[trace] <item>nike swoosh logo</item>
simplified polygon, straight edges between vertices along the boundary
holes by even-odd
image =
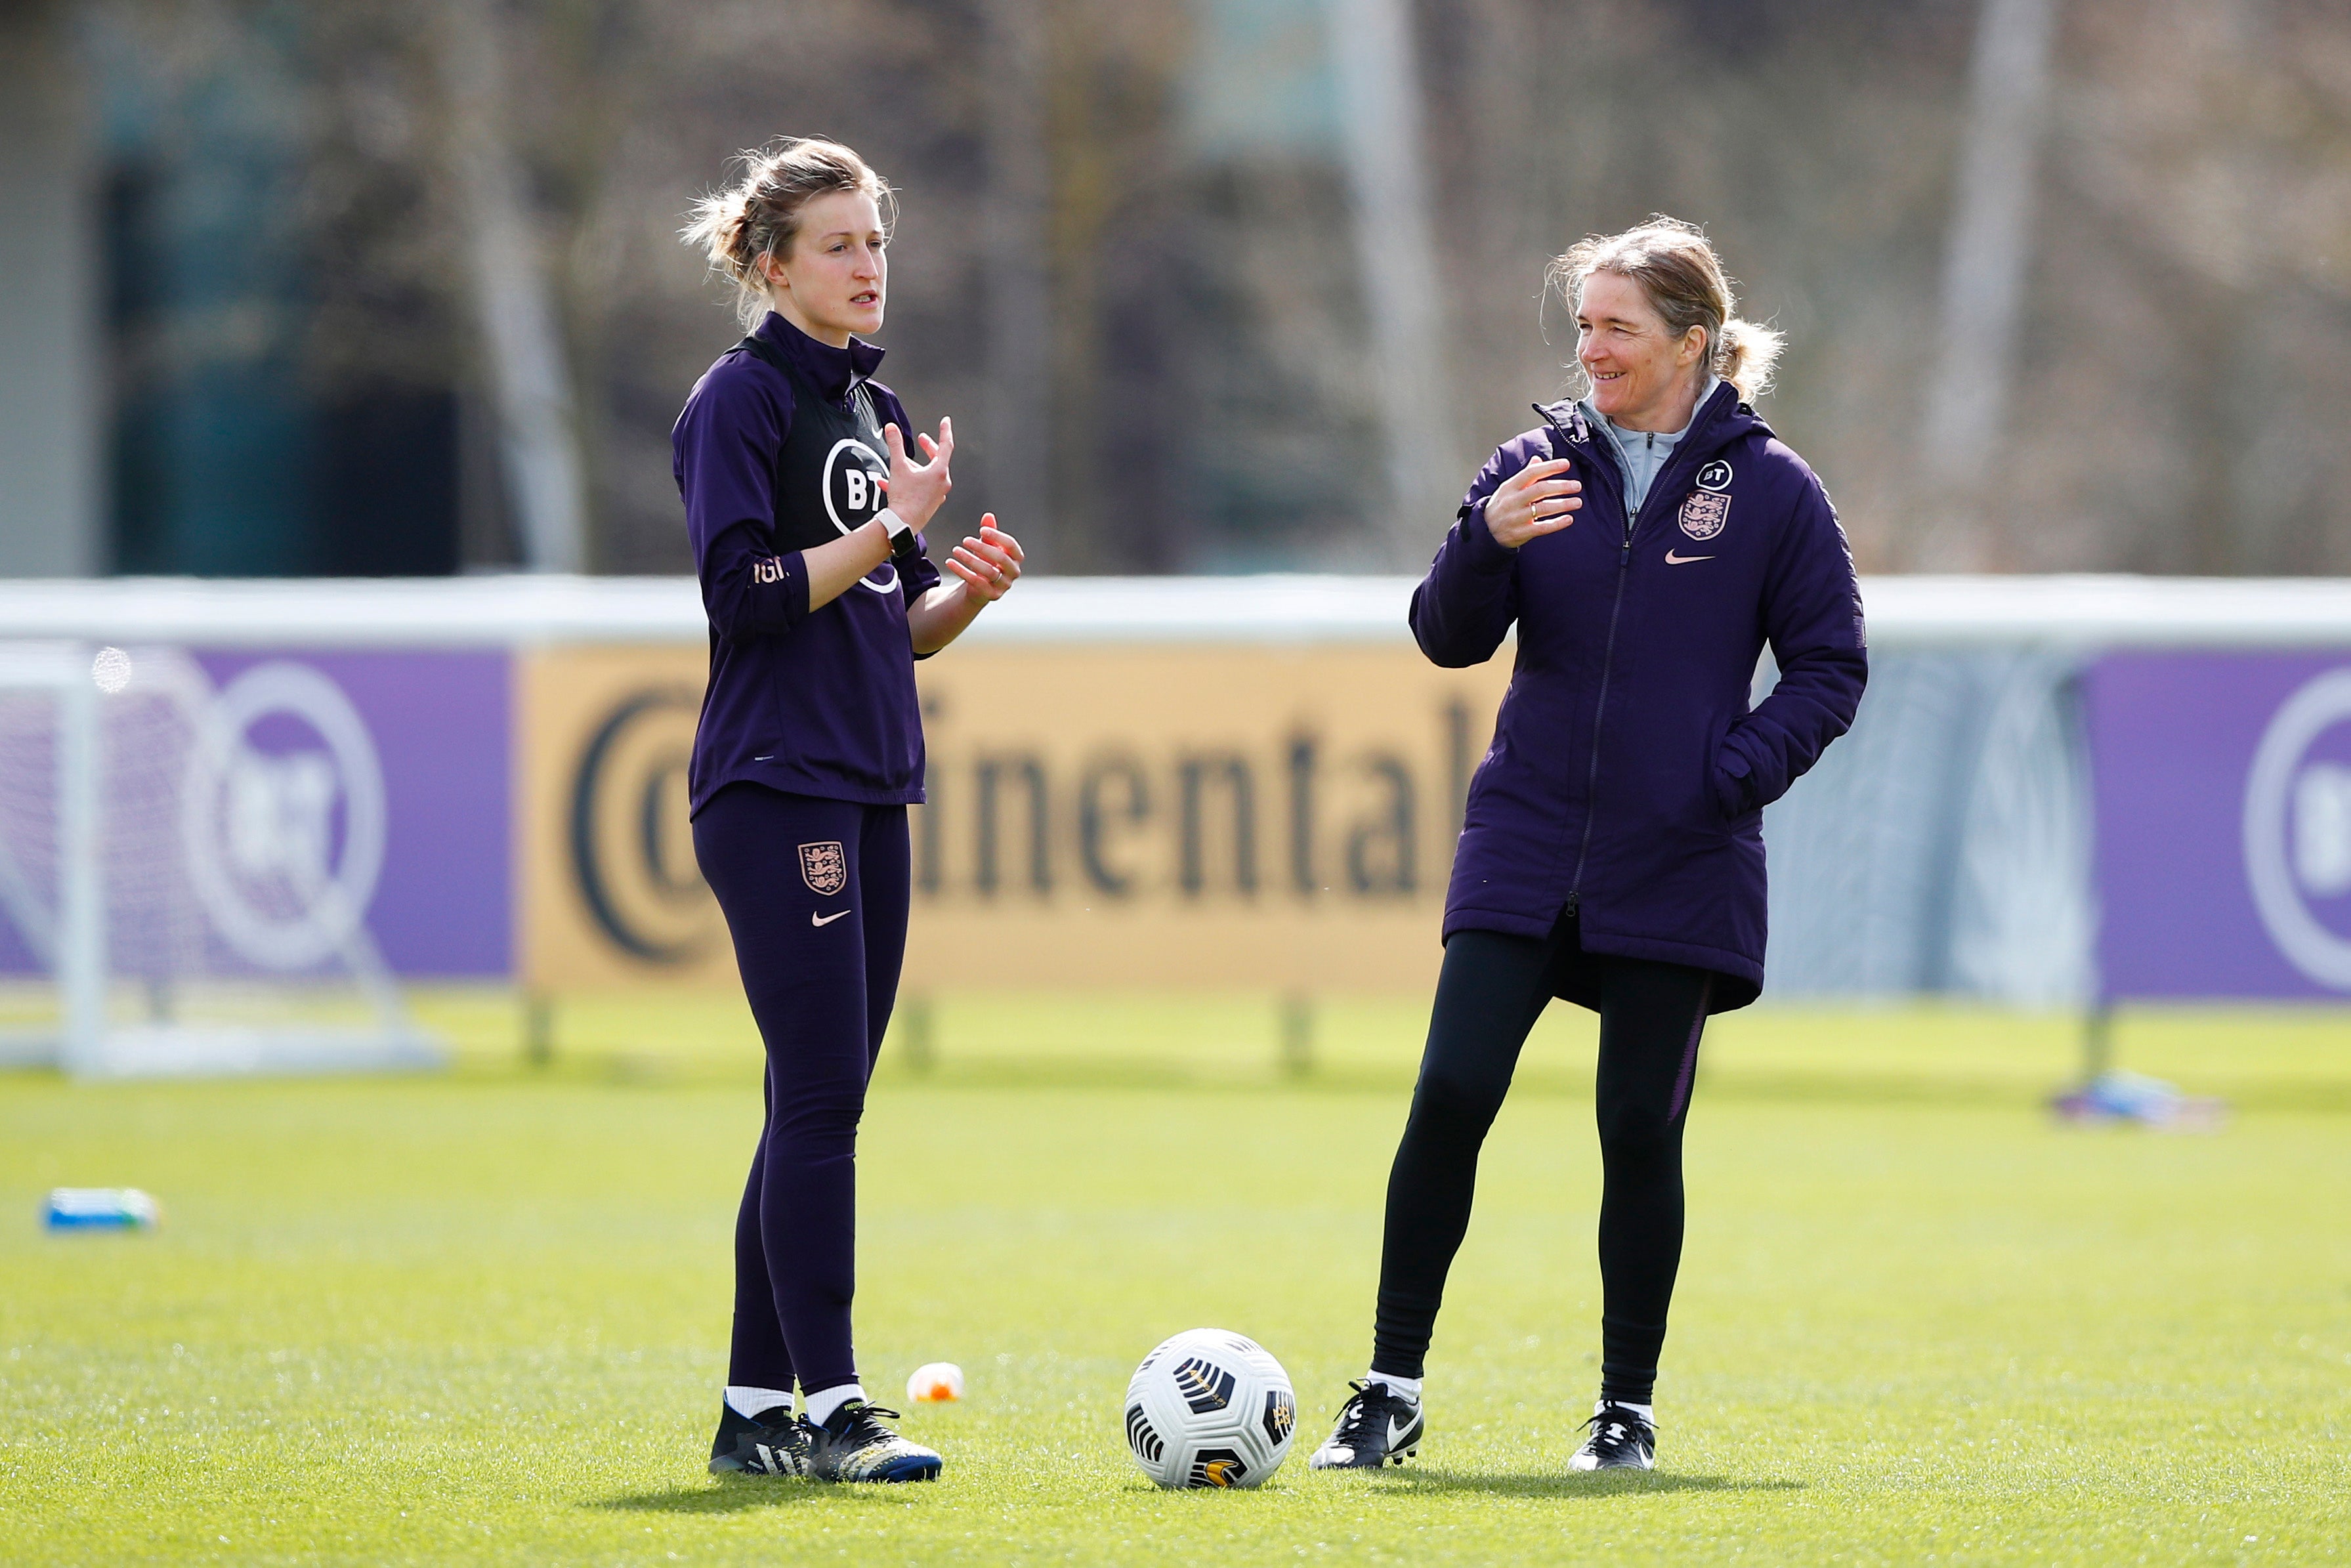
[[[1667,564],[1685,564],[1716,559],[1711,556],[1681,556],[1669,549],[1665,559]]]
[[[1388,1435],[1388,1446],[1392,1450],[1405,1436],[1410,1432],[1415,1423],[1409,1421],[1399,1424],[1395,1418],[1391,1417]]]
[[[813,926],[821,927],[830,925],[852,913],[852,909],[844,909],[830,915],[820,916],[811,910],[811,923]]]

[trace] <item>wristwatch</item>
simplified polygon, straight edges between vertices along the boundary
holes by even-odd
[[[918,537],[914,527],[890,508],[886,507],[875,514],[875,520],[882,522],[892,542],[892,559],[903,565],[909,563],[920,556],[921,549]]]

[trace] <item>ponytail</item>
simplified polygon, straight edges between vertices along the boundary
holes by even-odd
[[[1714,374],[1736,387],[1740,401],[1751,402],[1772,389],[1775,366],[1785,344],[1783,333],[1735,317],[1724,322],[1709,360]]]

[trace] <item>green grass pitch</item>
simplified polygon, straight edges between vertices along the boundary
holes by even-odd
[[[1688,1141],[1692,1225],[1660,1397],[1662,1466],[1653,1477],[1570,1479],[1562,1469],[1595,1383],[1589,1029],[1563,1009],[1543,1026],[1482,1164],[1479,1207],[1430,1360],[1431,1435],[1415,1465],[1374,1476],[1314,1476],[1302,1461],[1366,1356],[1382,1186],[1403,1113],[1417,1004],[1326,1009],[1313,1072],[1288,1082],[1274,1070],[1270,1007],[1243,999],[1079,1006],[1036,999],[940,1006],[930,1075],[886,1066],[867,1116],[862,1160],[861,1359],[886,1404],[920,1361],[962,1364],[970,1396],[906,1420],[949,1461],[939,1485],[868,1490],[709,1479],[702,1466],[724,1370],[731,1218],[758,1106],[740,1019],[660,999],[565,1007],[552,1070],[511,1064],[507,1001],[455,997],[433,1005],[467,1048],[456,1071],[434,1080],[72,1086],[43,1074],[0,1075],[0,1562],[45,1563],[2158,1563],[2351,1562],[2351,1023],[2339,1014],[2132,1015],[2119,1034],[2124,1061],[2234,1098],[2238,1113],[2213,1136],[2054,1128],[2035,1103],[2069,1068],[2063,1021],[1928,1011],[1742,1015],[1713,1029]],[[1144,1484],[1123,1450],[1118,1402],[1133,1364],[1165,1333],[1201,1324],[1241,1329],[1276,1352],[1301,1391],[1301,1447],[1260,1491],[1170,1495]],[[147,1236],[47,1236],[36,1222],[46,1187],[140,1185],[166,1204],[166,1226]]]

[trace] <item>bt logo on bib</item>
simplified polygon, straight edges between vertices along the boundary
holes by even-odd
[[[826,456],[823,471],[824,503],[829,518],[841,534],[847,534],[869,520],[885,505],[887,464],[868,444],[852,436],[837,441]]]
[[[836,442],[827,455],[823,469],[823,497],[828,517],[843,536],[872,519],[886,504],[887,464],[872,446],[854,437],[845,437]],[[899,586],[895,567],[887,560],[860,581],[862,586],[876,593],[894,593]]]

